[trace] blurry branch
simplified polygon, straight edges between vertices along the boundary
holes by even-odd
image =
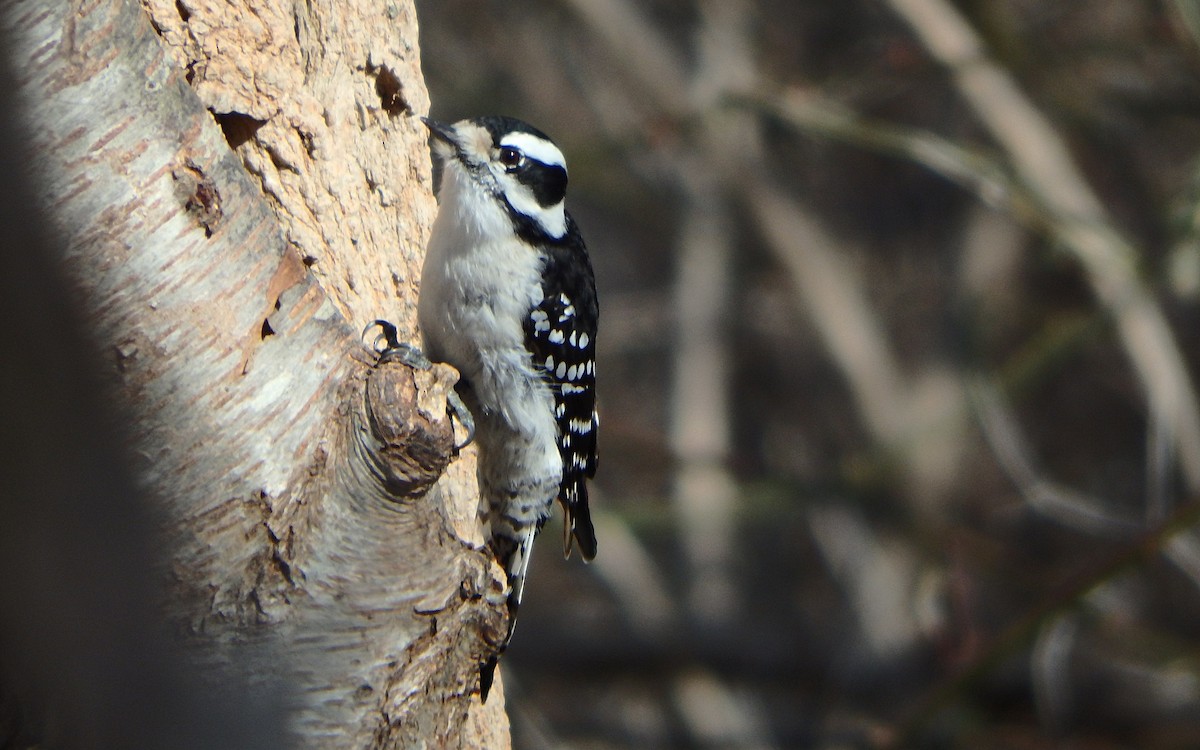
[[[605,540],[606,554],[597,557],[593,567],[617,598],[635,633],[651,642],[666,643],[678,630],[678,616],[662,577],[650,556],[625,523],[613,514],[601,513],[594,516],[598,535]],[[687,672],[676,678],[674,694],[676,706],[686,728],[702,747],[740,748],[748,750],[770,747],[766,720],[760,716],[755,703],[736,694],[715,677],[707,673]],[[539,747],[558,746],[550,741],[546,723],[538,714],[518,712],[518,719]],[[523,707],[526,701],[515,701]]]
[[[676,312],[676,344],[674,348],[669,429],[670,441],[677,463],[672,493],[689,568],[688,606],[697,623],[707,626],[727,626],[737,611],[737,589],[732,578],[737,488],[727,466],[731,445],[730,340],[725,324],[729,317],[732,277],[733,235],[727,200],[720,179],[713,176],[709,160],[693,148],[682,154],[675,168],[684,198],[675,263],[674,308]],[[696,35],[698,62],[690,85],[695,106],[710,113],[703,121],[699,137],[723,153],[733,137],[739,138],[744,151],[754,152],[755,122],[741,114],[717,111],[713,106],[725,90],[742,84],[738,77],[753,76],[746,3],[733,0],[707,0],[701,4],[701,22]]]
[[[691,111],[687,67],[682,57],[675,53],[673,46],[659,35],[655,26],[643,16],[638,6],[625,0],[565,0],[565,4],[571,7],[595,33],[605,41],[614,52],[617,60],[623,61],[632,77],[652,95],[663,110],[676,115],[682,115]]]
[[[727,621],[736,609],[736,590],[730,578],[733,547],[736,485],[727,468],[731,428],[728,380],[729,345],[722,321],[727,320],[732,244],[727,205],[718,180],[708,175],[708,166],[701,157],[683,153],[673,161],[675,179],[683,188],[685,207],[680,219],[674,292],[677,340],[672,371],[669,441],[678,462],[672,495],[689,564],[689,605],[697,620],[715,625]],[[694,110],[709,108],[726,88],[739,82],[729,80],[751,70],[745,2],[704,3],[701,10],[703,20],[698,33],[699,64],[694,77],[689,75],[684,61],[643,16],[638,7],[623,0],[567,0],[569,4],[627,66],[636,84],[652,95],[665,110],[679,116]],[[713,140],[721,139],[716,130],[730,125],[710,122],[705,125]]]
[[[1035,704],[1043,725],[1056,732],[1061,730],[1070,711],[1070,657],[1075,648],[1079,627],[1078,619],[1070,614],[1049,620],[1039,631],[1031,656],[1033,677],[1032,684]]]
[[[972,30],[941,0],[888,0],[915,29],[935,57],[952,69],[960,90],[1003,147],[1017,174],[1015,181],[997,160],[921,130],[867,122],[831,100],[801,91],[736,97],[734,102],[760,109],[796,128],[911,160],[973,191],[984,203],[1005,208],[1018,220],[1040,230],[1065,246],[1082,264],[1097,295],[1115,319],[1123,343],[1147,393],[1156,429],[1165,431],[1176,446],[1191,491],[1200,491],[1200,410],[1182,358],[1163,313],[1137,275],[1135,250],[1113,229],[1106,212],[1072,164],[1066,149],[1050,126],[1016,88],[1009,76],[987,59]],[[871,409],[863,408],[869,423]]]
[[[905,403],[905,387],[896,356],[891,350],[884,331],[868,302],[865,283],[848,262],[839,242],[805,209],[785,197],[780,187],[768,181],[761,181],[759,172],[752,183],[746,184],[746,202],[774,255],[788,272],[806,312],[815,325],[832,357],[848,380],[866,425],[875,438],[886,444],[892,444],[901,434],[899,404]]]
[[[909,717],[885,746],[891,748],[920,747],[922,737],[945,708],[968,698],[971,690],[1021,649],[1026,647],[1046,624],[1070,611],[1100,586],[1131,570],[1145,565],[1177,539],[1179,535],[1200,523],[1200,499],[1194,499],[1180,507],[1166,520],[1132,541],[1120,547],[1049,593],[1041,602],[1031,607],[980,650],[978,657],[925,693]]]
[[[1126,536],[1140,527],[1136,522],[1116,517],[1104,510],[1101,501],[1039,476],[1029,449],[1029,443],[1022,434],[1017,419],[1005,402],[999,388],[982,375],[970,380],[969,391],[985,438],[1001,466],[1033,509],[1073,529],[1094,535],[1109,536],[1116,534]],[[1165,544],[1164,555],[1200,589],[1200,543],[1191,532],[1183,532],[1173,537]],[[1164,497],[1155,497],[1167,491],[1158,485],[1167,482],[1152,475],[1157,465],[1165,460],[1156,453],[1164,448],[1162,439],[1155,439],[1156,427],[1152,424],[1150,442],[1150,471],[1147,507],[1152,513],[1147,516],[1147,523],[1160,523],[1167,517],[1169,509]]]
[[[618,609],[627,616],[634,633],[650,642],[665,642],[678,624],[678,617],[667,586],[650,555],[625,523],[617,515],[604,512],[595,512],[593,518],[598,537],[604,540],[605,554],[597,556],[592,567],[616,598],[619,604]]]
[[[1165,555],[1179,571],[1188,576],[1194,586],[1200,589],[1200,542],[1196,538],[1195,533],[1181,533],[1171,539],[1166,546]]]
[[[1163,312],[1138,275],[1136,250],[1116,231],[1106,211],[1075,166],[1066,147],[1048,121],[1037,111],[1006,71],[989,59],[976,33],[954,7],[941,0],[885,0],[908,23],[932,55],[950,71],[956,87],[1005,152],[1019,178],[1052,221],[1049,227],[1055,239],[1081,263],[1097,297],[1114,317],[1122,341],[1144,387],[1151,408],[1178,444],[1181,466],[1192,494],[1200,491],[1200,408],[1183,360]]]
[[[735,750],[768,750],[771,746],[765,719],[761,714],[757,703],[735,694],[709,673],[693,672],[681,676],[675,683],[674,696],[678,711],[685,725],[699,747]]]
[[[983,435],[1001,467],[1008,475],[1028,504],[1037,511],[1071,528],[1096,535],[1128,534],[1139,528],[1137,523],[1110,515],[1098,500],[1040,476],[1035,467],[1028,442],[1022,433],[1017,419],[1005,401],[998,387],[983,375],[976,375],[969,382],[969,393],[978,416]]]
[[[1166,263],[1166,274],[1173,292],[1179,297],[1192,301],[1200,297],[1200,161],[1194,161],[1188,187],[1178,197],[1174,213],[1176,226],[1174,242]]]
[[[835,101],[812,92],[797,90],[735,97],[732,101],[737,106],[754,108],[798,130],[912,161],[976,194],[982,203],[1005,211],[1022,225],[1053,237],[1054,221],[1019,181],[1014,181],[995,157],[960,145],[930,132],[893,124],[867,121]],[[996,428],[988,437],[1003,466],[1033,507],[1073,527],[1097,511],[1098,505],[1066,489],[1036,479],[1023,469],[1032,465],[999,448],[1003,421],[988,421],[996,412],[984,410],[984,429]],[[1147,517],[1152,522],[1161,520],[1167,511],[1171,469],[1174,465],[1175,444],[1158,411],[1151,413],[1148,441],[1148,463],[1150,483],[1147,493]],[[1046,331],[1047,345],[1022,362],[1026,371],[1002,379],[1010,387],[1029,376],[1027,370],[1040,366],[1046,358],[1060,356],[1063,346],[1092,330],[1090,319],[1069,322],[1068,329],[1058,325]],[[1081,524],[1097,534],[1094,522],[1108,527],[1109,521],[1094,518]],[[973,288],[970,293],[977,295],[989,290]],[[1009,426],[1016,428],[1006,411]]]
[[[1157,523],[1162,521],[1168,514],[1172,500],[1172,478],[1175,461],[1174,450],[1175,446],[1171,440],[1168,427],[1156,414],[1151,413],[1147,430],[1147,497],[1145,513],[1146,523]]]
[[[838,256],[836,240],[809,213],[800,211],[795,204],[782,198],[783,190],[769,179],[767,171],[749,168],[742,158],[736,163],[718,160],[710,165],[720,168],[735,186],[742,187],[745,172],[752,172],[759,181],[748,186],[756,192],[745,201],[756,214],[784,267],[788,269],[835,359],[847,374],[869,426],[877,436],[889,441],[897,434],[892,422],[902,389],[898,366],[866,302],[865,285]],[[668,52],[671,44],[657,36],[653,26],[629,0],[566,0],[593,30],[609,43],[619,58],[643,85],[672,100],[678,95],[684,80],[683,63]],[[740,146],[729,153],[743,155]]]
[[[975,193],[984,204],[1006,210],[1013,218],[1031,228],[1058,239],[1061,233],[1054,217],[1019,181],[1014,181],[996,159],[925,131],[896,125],[866,121],[836,102],[811,92],[793,91],[734,98],[733,103],[762,111],[797,129],[901,158],[917,163]],[[1147,494],[1147,514],[1152,521],[1161,519],[1166,512],[1170,470],[1174,464],[1176,445],[1173,431],[1175,420],[1165,421],[1162,411],[1152,410],[1148,441],[1148,460],[1150,483]],[[1063,488],[1050,489],[1049,485],[1041,484],[1037,487],[1017,481],[1028,500],[1042,511],[1056,517],[1071,504],[1080,510],[1082,500]],[[1077,336],[1091,327],[1074,328],[1071,334]],[[1013,463],[1005,466],[1014,480]]]
[[[988,59],[979,38],[956,10],[942,0],[887,0],[894,10],[908,22],[933,56],[950,70],[958,89],[1007,154],[1020,178],[1049,217],[1051,234],[1083,265],[1096,295],[1115,318],[1120,336],[1146,391],[1151,411],[1151,480],[1147,502],[1149,516],[1161,515],[1165,509],[1166,468],[1177,456],[1191,495],[1200,491],[1200,407],[1183,359],[1162,309],[1138,276],[1136,250],[1116,231],[1106,211],[1072,161],[1065,144],[1003,69]],[[1200,586],[1200,544],[1191,536],[1179,536],[1166,545],[1167,557]],[[1195,3],[1176,4],[1187,20],[1197,20]],[[1156,441],[1175,445],[1175,452],[1165,445],[1155,450]]]
[[[680,222],[681,232],[675,254],[676,274],[673,297],[677,330],[670,390],[669,440],[677,463],[673,482],[672,497],[688,562],[689,607],[701,621],[714,624],[727,622],[735,609],[735,588],[730,577],[734,535],[733,512],[737,488],[726,466],[730,450],[729,343],[723,323],[728,317],[731,241],[726,209],[713,185],[696,190],[690,192]]]
[[[782,91],[768,91],[732,97],[729,101],[734,106],[751,108],[766,114],[795,129],[916,163],[974,193],[986,204],[1009,211],[1021,221],[1034,225],[1044,223],[1038,207],[1019,183],[1014,181],[1001,162],[991,155],[975,149],[968,148],[925,130],[865,119],[836,101],[812,91],[791,89]]]
[[[874,440],[897,458],[911,485],[906,489],[920,512],[936,512],[950,482],[960,466],[964,443],[961,438],[966,416],[965,400],[957,375],[929,362],[921,371],[920,378],[910,382],[905,376],[883,326],[870,303],[866,283],[850,263],[844,246],[801,204],[785,197],[783,188],[766,176],[766,167],[747,170],[754,176],[730,175],[730,180],[737,180],[745,204],[767,244],[791,279],[801,311],[812,321],[831,358],[847,380],[861,418]]]
[[[1200,46],[1200,2],[1196,0],[1172,0],[1171,4],[1174,8],[1179,19],[1186,32],[1191,36],[1193,44]]]
[[[1040,329],[1030,337],[998,368],[1000,385],[1009,393],[1018,393],[1029,388],[1059,362],[1070,357],[1089,341],[1108,328],[1108,320],[1100,310],[1082,310],[1056,314],[1041,324]]]
[[[955,445],[922,452],[922,441],[934,426],[953,436],[965,413],[960,387],[941,371],[916,384],[908,384],[869,301],[865,283],[844,258],[844,251],[816,217],[785,196],[787,191],[771,177],[770,167],[747,141],[758,132],[749,117],[731,117],[724,103],[763,86],[736,37],[738,4],[705,5],[706,33],[724,44],[701,44],[701,51],[720,64],[720,76],[708,83],[699,77],[689,100],[681,100],[679,87],[686,79],[680,56],[671,53],[669,41],[655,34],[653,26],[629,0],[565,0],[594,32],[608,43],[625,70],[640,86],[662,99],[663,107],[682,122],[701,125],[691,132],[690,148],[699,149],[703,163],[728,196],[736,197],[753,216],[768,244],[793,281],[805,313],[810,317],[838,367],[844,372],[869,432],[887,449],[900,451],[903,467],[915,481],[911,495],[936,503],[938,491],[957,464]],[[927,159],[956,163],[949,150],[926,147]],[[988,182],[998,194],[1009,193],[997,172]],[[687,192],[695,175],[680,173],[680,181]],[[686,165],[690,160],[677,155],[673,162]],[[971,169],[959,168],[959,174],[976,174]],[[935,461],[925,460],[936,453],[943,457]]]
[[[911,548],[887,543],[874,532],[862,514],[840,505],[814,507],[808,514],[809,525],[817,547],[835,579],[847,593],[852,610],[857,618],[859,634],[865,651],[873,661],[897,659],[909,652],[921,637],[921,629],[916,617],[913,593],[916,589],[918,573],[915,554]]]

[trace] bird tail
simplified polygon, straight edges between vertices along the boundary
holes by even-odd
[[[495,654],[489,658],[486,662],[480,664],[479,669],[481,702],[486,703],[492,686],[499,659],[499,654]]]
[[[586,481],[581,477],[577,481],[563,490],[559,498],[565,513],[563,548],[564,557],[570,557],[573,546],[577,545],[584,560],[589,561],[593,560],[597,552],[597,542],[590,513]]]
[[[507,600],[508,625],[505,637],[495,652],[484,662],[480,664],[480,691],[481,701],[486,702],[500,657],[504,652],[512,638],[527,576],[532,549],[539,527],[535,525],[521,533],[519,540],[513,540],[502,537],[493,542],[493,547],[502,547],[495,542],[503,540],[510,549],[494,549],[507,574],[510,588]]]

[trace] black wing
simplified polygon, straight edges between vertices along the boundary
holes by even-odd
[[[531,312],[525,327],[527,345],[533,354],[535,366],[541,370],[553,389],[559,433],[558,443],[563,465],[563,477],[558,497],[565,510],[569,536],[564,541],[564,554],[570,554],[572,535],[585,559],[591,560],[596,554],[596,541],[590,515],[586,480],[594,476],[597,465],[597,440],[598,422],[595,391],[595,357],[598,314],[594,277],[584,244],[573,222],[569,220],[569,229],[564,241],[546,246],[547,258],[543,281],[543,299]]]

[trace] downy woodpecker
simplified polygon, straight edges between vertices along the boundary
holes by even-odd
[[[495,557],[507,573],[509,624],[505,640],[480,669],[480,696],[486,700],[498,659],[511,637],[526,578],[533,543],[557,497],[565,512],[564,554],[570,555],[573,540],[586,560],[595,557],[596,541],[590,516],[586,480],[596,473],[598,420],[595,405],[595,357],[598,310],[593,272],[583,239],[564,204],[568,175],[562,152],[544,133],[517,119],[492,116],[446,124],[422,118],[432,133],[432,148],[441,168],[439,206],[423,269],[418,311],[426,355],[460,370],[460,392],[475,418],[481,522]]]

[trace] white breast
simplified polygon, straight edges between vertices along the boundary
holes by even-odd
[[[451,363],[469,380],[484,411],[501,415],[511,428],[529,437],[553,437],[557,430],[552,417],[552,394],[532,367],[525,347],[523,323],[531,308],[541,301],[543,257],[515,236],[510,219],[502,207],[457,164],[451,162],[444,173],[439,213],[435,221],[424,265],[418,311],[426,352],[433,360]]]

